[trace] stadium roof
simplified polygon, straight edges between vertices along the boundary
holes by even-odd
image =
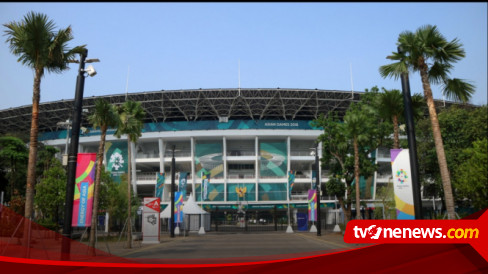
[[[252,89],[198,89],[158,91],[87,97],[83,98],[83,109],[91,114],[96,98],[103,98],[115,105],[122,104],[127,99],[141,102],[146,112],[145,122],[184,121],[217,120],[222,118],[232,120],[313,120],[323,113],[335,111],[342,117],[348,108],[351,102],[358,102],[363,92],[312,89]],[[51,102],[41,103],[39,107],[39,132],[55,131],[59,129],[57,123],[71,119],[73,111],[73,100],[62,100]],[[11,132],[30,132],[32,105],[0,110],[0,134]],[[89,126],[86,112],[83,115],[82,126]]]
[[[360,100],[359,93],[347,91],[291,89],[200,89],[159,91],[88,97],[83,98],[83,106],[84,112],[82,125],[88,125],[86,111],[92,112],[96,98],[103,98],[115,105],[122,104],[127,99],[141,102],[146,112],[146,122],[183,121],[217,120],[221,117],[227,117],[230,121],[239,119],[246,120],[312,120],[318,117],[320,113],[327,113],[331,111],[337,111],[341,114],[345,113],[351,102]],[[62,100],[51,102],[41,103],[39,107],[39,131],[44,132],[58,130],[57,122],[66,121],[72,117],[74,100]],[[28,105],[9,109],[0,110],[0,133],[30,131],[32,105]]]

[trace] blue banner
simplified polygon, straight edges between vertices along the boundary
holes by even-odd
[[[296,171],[292,171],[290,170],[288,174],[288,182],[289,190],[288,194],[289,200],[291,197],[291,193],[294,185],[295,179]]]
[[[181,192],[183,196],[183,201],[186,197],[186,191],[187,179],[188,173],[186,172],[180,172],[179,181],[179,192]]]
[[[164,188],[165,178],[165,173],[158,173],[157,176],[156,193],[155,197],[160,198],[161,202],[162,200],[163,192]]]
[[[183,214],[183,193],[181,192],[175,192],[175,208],[174,210],[175,214],[174,218],[175,223],[182,223],[184,215]]]
[[[88,197],[88,193],[89,183],[87,182],[82,182],[80,185],[80,201],[78,215],[78,226],[85,226],[87,210]]]
[[[208,191],[210,180],[210,172],[206,172],[202,171],[202,184],[203,188],[202,195],[202,199],[203,201],[207,201],[208,199]]]

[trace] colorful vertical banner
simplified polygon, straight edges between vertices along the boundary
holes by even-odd
[[[91,220],[93,200],[93,195],[95,175],[95,171],[96,153],[78,153],[77,159],[77,163],[75,185],[73,205],[72,224],[73,227],[86,227],[91,226]]]
[[[163,194],[165,179],[165,173],[157,173],[157,178],[156,189],[155,191],[156,195],[154,195],[162,201],[163,197],[162,198]]]
[[[288,174],[288,182],[289,190],[288,194],[289,200],[291,197],[291,193],[294,185],[295,179],[296,171],[292,171],[290,170]]]
[[[207,201],[208,199],[210,178],[211,173],[210,172],[206,172],[202,171],[202,186],[203,188],[201,194],[202,192],[202,201]]]
[[[160,199],[156,197],[145,197],[144,200],[143,214],[142,223],[142,237],[143,235],[142,244],[150,243],[159,244],[160,242]]]
[[[174,209],[175,214],[174,219],[175,217],[175,223],[182,223],[184,215],[183,214],[183,193],[181,192],[175,192],[175,211]]]
[[[397,219],[401,219],[406,220],[411,219],[415,219],[415,214],[413,202],[413,194],[411,176],[409,149],[390,149],[391,157],[391,161],[393,177],[394,194],[395,198],[396,207],[397,215]]]
[[[185,199],[186,195],[186,191],[187,181],[188,173],[186,172],[180,172],[179,177],[179,189],[178,187],[179,192],[181,192],[183,196],[183,200]]]
[[[308,213],[309,221],[313,221],[312,222],[316,220],[317,203],[317,199],[316,190],[308,190]]]

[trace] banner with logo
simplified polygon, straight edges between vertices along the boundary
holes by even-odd
[[[291,197],[291,193],[294,185],[295,179],[296,171],[289,171],[288,176],[288,182],[289,190],[288,194],[289,200]]]
[[[186,172],[180,172],[179,177],[179,186],[178,191],[182,193],[183,197],[183,201],[186,197],[186,191],[187,181],[188,173]]]
[[[175,217],[175,223],[182,223],[183,221],[184,214],[183,213],[183,193],[181,192],[175,192],[175,208],[174,210],[175,214],[174,219]]]
[[[316,221],[317,202],[317,199],[316,190],[308,190],[308,213],[309,221]]]
[[[127,142],[120,141],[118,142],[106,142],[105,152],[106,152],[107,171],[110,172],[115,181],[120,182],[120,176],[123,174],[128,172],[128,166],[129,162],[128,157],[128,147]]]
[[[162,201],[163,197],[163,193],[165,180],[165,173],[157,173],[157,178],[156,189],[155,191],[156,195],[154,195]]]
[[[415,216],[413,200],[413,194],[411,176],[410,162],[409,153],[409,149],[390,149],[391,157],[391,161],[393,177],[394,194],[395,198],[396,207],[397,215],[397,219],[415,219]]]
[[[95,175],[95,171],[96,153],[78,153],[77,160],[76,174],[74,196],[73,204],[72,225],[74,227],[86,227],[91,226],[91,222],[93,199],[93,195]]]
[[[143,214],[142,223],[142,228],[143,244],[148,243],[153,243],[160,244],[160,220],[159,216],[160,212],[160,199],[156,197],[145,197],[144,200]]]
[[[208,199],[208,195],[209,193],[208,188],[209,190],[210,176],[211,172],[206,172],[202,171],[202,181],[203,191],[201,192],[202,194],[202,199],[203,201],[207,201]]]

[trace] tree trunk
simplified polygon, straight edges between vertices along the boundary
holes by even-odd
[[[128,184],[128,212],[127,227],[128,225],[127,234],[127,240],[128,248],[132,248],[132,233],[131,212],[131,139],[129,135],[128,136],[128,176],[127,180]]]
[[[33,88],[31,128],[30,134],[29,151],[29,155],[27,171],[27,175],[25,201],[25,210],[24,215],[25,219],[24,226],[24,233],[25,245],[28,246],[29,240],[27,236],[30,231],[30,222],[32,218],[34,197],[34,192],[36,180],[36,168],[38,137],[38,119],[39,113],[40,91],[40,85],[43,72],[43,69],[35,68],[35,74]]]
[[[355,182],[356,196],[356,219],[359,220],[361,219],[360,210],[360,190],[359,183],[360,185],[359,166],[359,152],[357,140],[357,137],[355,136],[353,141],[354,143],[354,162],[355,160],[354,169]]]
[[[40,91],[40,86],[42,74],[42,70],[36,68],[33,89],[32,108],[31,129],[30,134],[29,153],[29,157],[27,171],[26,193],[25,212],[24,217],[29,220],[32,216],[33,209],[34,189],[36,178],[36,161],[37,155],[38,133],[38,119],[39,113]]]
[[[426,100],[429,112],[437,156],[445,197],[447,213],[448,213],[448,219],[455,219],[454,199],[453,197],[451,184],[449,172],[447,165],[439,123],[434,103],[434,101],[428,77],[427,69],[427,65],[421,60],[422,63],[420,71],[421,77],[424,93],[425,100]]]
[[[398,118],[395,114],[392,118],[393,125],[394,129],[394,140],[393,149],[398,149],[399,147],[399,133]]]
[[[103,160],[105,143],[107,128],[106,124],[101,127],[101,136],[100,143],[97,155],[97,160],[96,173],[94,190],[92,215],[91,226],[89,241],[89,246],[92,247],[92,252],[96,251],[95,250],[95,241],[97,226],[97,220],[99,200],[100,184]]]

